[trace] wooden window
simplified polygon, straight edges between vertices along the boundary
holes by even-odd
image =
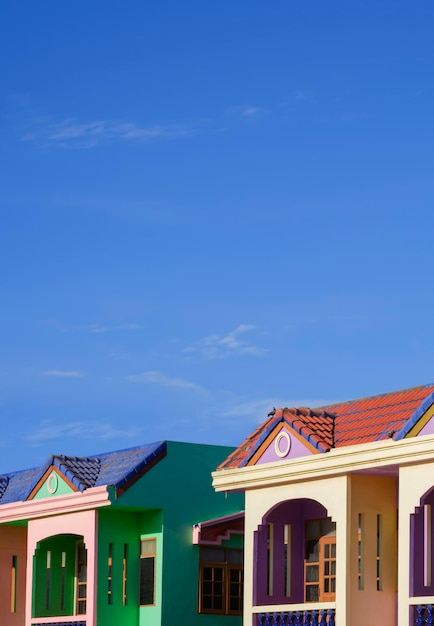
[[[113,582],[112,578],[113,572],[113,543],[110,542],[108,545],[107,569],[107,601],[110,606],[113,602]]]
[[[290,598],[291,594],[291,525],[285,523],[284,528],[284,582],[285,596]]]
[[[357,544],[358,548],[357,558],[358,568],[358,590],[364,590],[364,514],[358,514],[358,540]]]
[[[336,525],[329,517],[324,519],[308,520],[305,526],[305,602],[313,602],[334,601],[336,589]]]
[[[335,536],[331,537],[325,536],[327,537],[321,537],[320,542],[320,595],[321,601],[334,601],[336,590],[336,540]]]
[[[17,582],[17,566],[18,558],[16,554],[12,556],[11,579],[11,588],[10,609],[11,613],[16,613],[16,604]]]
[[[127,605],[127,575],[128,553],[128,544],[124,544],[124,548],[122,566],[122,603],[124,606]]]
[[[76,585],[76,613],[80,615],[86,614],[87,586],[87,551],[83,543],[79,543],[77,546],[77,562]]]
[[[241,549],[235,549],[216,547],[203,547],[200,550],[199,600],[199,613],[206,613],[232,615],[241,615],[243,604],[243,554]]]
[[[432,529],[431,504],[425,504],[423,508],[424,518],[424,587],[431,587],[431,537]]]
[[[61,610],[65,610],[66,602],[66,552],[62,552],[61,555],[61,596],[60,600]]]
[[[273,593],[273,577],[274,555],[274,526],[271,522],[267,526],[267,595],[272,597]]]
[[[51,602],[51,551],[47,551],[46,556],[46,566],[45,589],[45,608],[50,610]]]
[[[139,602],[140,606],[155,605],[155,582],[156,542],[156,538],[151,539],[145,539],[141,540],[140,559],[140,573],[139,596]]]
[[[377,533],[376,556],[376,586],[378,591],[382,591],[382,550],[383,546],[382,527],[382,515],[377,514]]]

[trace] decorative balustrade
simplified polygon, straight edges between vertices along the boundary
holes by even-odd
[[[285,611],[281,612],[269,612],[257,614],[257,626],[336,626],[335,617],[335,609],[329,609],[327,610]],[[434,624],[434,622],[421,622],[421,624]]]
[[[434,609],[433,605],[430,604],[426,605],[418,605],[416,609],[416,620],[415,622],[416,626],[428,626],[434,625]]]
[[[67,621],[45,622],[37,621],[39,622],[32,623],[32,626],[86,626],[86,621],[75,621],[67,620]]]

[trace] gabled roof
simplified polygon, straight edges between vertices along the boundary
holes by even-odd
[[[285,423],[296,431],[309,443],[322,452],[328,451],[334,444],[334,428],[335,414],[320,410],[313,410],[306,408],[291,408],[289,409],[279,409],[274,413],[249,436],[228,458],[218,469],[233,467],[242,467],[246,465],[261,445],[275,428],[281,423]]]
[[[396,391],[322,407],[325,410],[334,412],[336,416],[335,437],[337,447],[371,442],[392,437],[396,439],[401,439],[434,402],[434,384],[422,386]]]
[[[55,467],[77,490],[82,492],[89,488],[108,485],[116,488],[120,492],[124,491],[165,455],[167,447],[165,440],[141,446],[88,457],[80,457],[61,455],[51,455],[42,467],[16,472],[0,477],[0,504],[22,501],[26,500],[51,467]]]
[[[38,481],[41,469],[39,468],[29,469],[11,473],[3,477],[7,479],[7,485],[1,496],[0,494],[0,504],[6,504],[26,500],[32,486]]]
[[[285,422],[320,452],[326,452],[332,448],[371,442],[389,438],[402,439],[434,403],[434,384],[422,386],[310,409],[306,408],[289,408],[279,409],[262,424],[217,468],[224,469],[246,466],[261,444],[279,422]]]
[[[210,520],[194,524],[193,529],[193,544],[221,545],[222,541],[229,540],[232,534],[244,535],[245,519],[245,514],[243,510],[239,512]]]

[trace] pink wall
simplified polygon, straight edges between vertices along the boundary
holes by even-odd
[[[26,527],[2,526],[0,529],[0,570],[2,573],[0,588],[0,624],[7,626],[24,626],[25,622],[26,569]],[[12,563],[12,560],[15,555],[17,563],[16,609],[15,613],[11,612]]]
[[[96,582],[97,550],[97,510],[89,510],[33,520],[29,520],[28,529],[27,581],[26,616],[25,626],[30,626],[39,622],[46,623],[48,618],[32,619],[31,613],[32,595],[32,573],[33,558],[38,542],[52,536],[64,534],[74,534],[82,536],[88,553],[87,574],[87,613],[85,619],[87,626],[96,626]],[[58,619],[63,622],[69,621],[67,616]],[[55,617],[49,620],[55,622]]]

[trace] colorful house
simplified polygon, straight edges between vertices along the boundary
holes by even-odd
[[[181,622],[196,626],[237,626],[241,624],[242,594],[242,522],[243,496],[238,494],[216,494],[211,485],[211,470],[229,454],[231,448],[170,442],[159,442],[130,449],[90,457],[52,456],[43,467],[11,473],[0,477],[0,625],[5,626],[152,626]],[[209,576],[222,580],[211,584],[220,594],[220,601],[213,605],[209,597]]]
[[[224,461],[213,475],[217,492],[245,492],[245,573],[244,626],[274,626],[293,625],[302,626],[404,626],[434,623],[434,532],[432,511],[434,504],[434,384],[318,408],[286,408],[277,410]]]

